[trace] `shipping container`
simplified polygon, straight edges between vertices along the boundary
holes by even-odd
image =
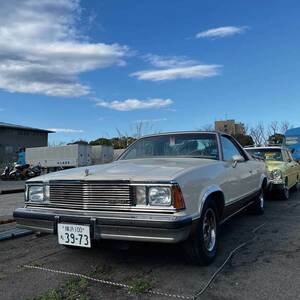
[[[91,147],[92,163],[93,165],[100,164],[108,163],[113,161],[113,148],[112,146],[102,145],[96,145],[98,146],[93,146]]]
[[[45,168],[65,168],[85,166],[92,164],[91,153],[91,146],[87,145],[83,145],[73,144],[75,145],[70,145],[54,147],[46,147],[26,148],[26,152],[25,157],[27,163],[34,166],[39,165]]]

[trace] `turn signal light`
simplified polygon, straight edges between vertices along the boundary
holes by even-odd
[[[185,209],[185,204],[181,189],[180,188],[178,185],[176,185],[172,187],[173,204],[174,208],[179,209]]]

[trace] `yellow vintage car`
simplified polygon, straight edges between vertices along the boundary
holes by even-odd
[[[277,191],[280,193],[280,197],[285,200],[288,200],[290,195],[290,191],[292,188],[297,189],[300,178],[300,164],[294,160],[290,152],[287,148],[271,146],[266,147],[257,147],[245,148],[249,154],[256,158],[263,159],[265,162],[267,167],[269,180],[269,191]]]

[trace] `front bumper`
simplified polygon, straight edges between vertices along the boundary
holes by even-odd
[[[280,180],[275,180],[271,179],[273,180],[269,180],[269,191],[279,190],[283,190],[285,185],[283,181],[284,180],[278,179]]]
[[[17,226],[39,232],[43,232],[57,234],[57,223],[86,224],[90,225],[92,238],[96,240],[105,239],[136,241],[162,242],[167,243],[176,243],[187,239],[191,230],[192,218],[188,216],[174,216],[173,214],[159,215],[140,214],[136,213],[133,214],[97,212],[97,214],[89,215],[85,211],[84,213],[78,212],[25,208],[19,208],[14,211],[14,217],[17,222]]]

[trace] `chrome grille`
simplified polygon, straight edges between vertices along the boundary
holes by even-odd
[[[57,183],[50,183],[50,206],[69,208],[75,209],[94,210],[105,208],[123,206],[132,206],[132,189],[129,184],[119,183],[121,184],[115,183],[87,182],[64,182],[60,183],[56,182]]]

